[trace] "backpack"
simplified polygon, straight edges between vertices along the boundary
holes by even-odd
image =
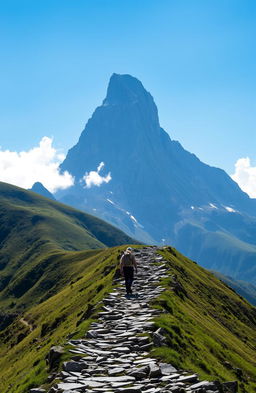
[[[133,259],[131,254],[129,253],[124,253],[124,255],[122,257],[123,266],[133,266]]]

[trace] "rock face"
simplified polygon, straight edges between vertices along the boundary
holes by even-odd
[[[110,80],[106,97],[101,105],[95,111],[82,133],[78,142],[69,152],[61,168],[70,172],[76,179],[75,186],[56,195],[60,200],[97,215],[115,225],[133,237],[148,243],[162,244],[162,242],[176,246],[181,252],[205,266],[249,281],[256,279],[256,268],[253,275],[246,268],[256,256],[256,201],[249,198],[223,170],[211,167],[203,163],[194,155],[185,150],[177,141],[173,141],[161,127],[159,123],[157,108],[151,95],[144,88],[140,81],[129,75],[121,75],[113,74]],[[240,241],[250,243],[247,249]],[[225,265],[221,262],[225,253]],[[239,263],[234,267],[236,258]]]
[[[74,347],[69,351],[74,355],[72,361],[64,362],[62,371],[57,377],[57,382],[48,393],[74,392],[82,392],[91,393],[95,392],[160,393],[167,393],[171,392],[180,393],[221,393],[230,391],[221,388],[233,389],[229,392],[236,393],[238,388],[237,383],[231,382],[222,385],[216,382],[199,381],[198,376],[175,368],[171,364],[163,363],[149,356],[149,351],[151,347],[151,339],[156,332],[159,336],[164,334],[164,329],[158,329],[155,333],[155,326],[152,319],[161,311],[150,307],[150,301],[162,293],[165,289],[159,285],[160,279],[168,275],[168,270],[163,257],[157,257],[155,248],[147,247],[135,254],[140,266],[140,273],[135,282],[133,289],[137,294],[129,297],[125,296],[124,284],[120,279],[116,279],[117,288],[104,299],[103,311],[99,313],[99,321],[91,323],[91,328],[87,333],[86,337],[69,341],[68,344]],[[113,314],[118,318],[112,319]]]
[[[60,361],[60,359],[64,352],[64,348],[60,346],[52,346],[46,358],[46,362],[49,368],[49,370],[51,370],[58,367],[58,365]]]

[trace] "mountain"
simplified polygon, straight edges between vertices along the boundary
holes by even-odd
[[[139,80],[129,75],[113,74],[110,80],[106,97],[90,118],[76,145],[70,149],[61,167],[63,171],[68,170],[75,178],[75,185],[67,190],[57,193],[56,198],[66,203],[96,215],[115,225],[130,235],[146,243],[173,244],[186,255],[196,260],[203,266],[246,281],[256,282],[256,201],[249,198],[223,170],[209,166],[203,163],[194,155],[183,149],[179,142],[172,140],[159,124],[157,108],[152,97]]]
[[[0,183],[0,310],[5,310],[0,319],[0,330],[11,322],[17,313],[23,312],[27,307],[42,301],[57,292],[70,278],[69,272],[73,269],[71,261],[76,262],[76,256],[72,252],[84,250],[97,250],[121,244],[136,243],[132,239],[114,227],[99,219],[54,201],[47,199],[32,192],[4,183]]]
[[[212,271],[215,276],[217,277],[234,290],[238,294],[244,298],[248,301],[254,306],[256,306],[256,287],[250,283],[241,280],[239,281],[234,280],[232,277],[222,275],[222,274],[218,272]]]
[[[154,300],[154,307],[160,310],[160,314],[154,318],[156,326],[162,328],[166,338],[166,346],[154,346],[150,355],[171,363],[174,367],[196,372],[202,379],[224,381],[239,380],[239,393],[253,393],[256,387],[255,366],[256,312],[254,308],[232,290],[210,273],[182,255],[174,248],[166,247],[157,251],[166,259],[170,274],[163,279],[161,284],[166,290]],[[71,339],[77,340],[85,336],[91,322],[95,321],[97,313],[103,310],[101,301],[113,287],[113,277],[117,275],[116,269],[120,252],[126,247],[122,246],[108,249],[100,249],[88,251],[65,252],[59,259],[59,268],[64,263],[68,268],[65,273],[66,279],[54,294],[37,304],[27,305],[26,310],[0,333],[0,369],[1,393],[28,393],[31,388],[44,384],[47,391],[53,382],[48,377],[49,372],[44,359],[53,345],[63,345],[65,350],[61,361],[69,360],[71,356],[78,355],[69,353],[70,345],[65,344]],[[160,267],[161,263],[156,260],[155,265]],[[152,335],[147,335],[152,341]],[[144,248],[138,245],[138,249]]]
[[[55,200],[54,196],[44,187],[42,183],[38,182],[35,182],[32,187],[29,191],[32,191],[41,195],[47,198]]]

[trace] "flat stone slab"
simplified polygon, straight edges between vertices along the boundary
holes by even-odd
[[[69,390],[73,391],[73,390],[85,387],[85,384],[77,383],[59,383],[58,385],[57,383],[57,388],[60,389],[65,390],[63,391]]]
[[[130,383],[135,381],[135,378],[130,376],[123,376],[113,377],[105,376],[103,377],[96,377],[86,378],[84,379],[84,383],[86,383],[88,381],[105,382],[109,383],[114,382],[130,382]]]
[[[141,393],[142,391],[140,387],[130,387],[126,388],[120,388],[116,390],[117,392],[122,393]]]
[[[131,384],[131,382],[111,382],[111,387],[116,388],[123,387]]]
[[[128,353],[130,352],[130,348],[126,347],[117,347],[112,349],[114,350],[112,351],[117,352],[124,353]]]
[[[178,382],[197,382],[198,380],[198,375],[196,374],[192,374],[194,375],[185,376],[181,376],[178,380]]]
[[[177,379],[181,376],[179,375],[181,374],[176,373],[169,375],[163,375],[165,376],[161,377],[161,381],[169,381]]]
[[[112,369],[108,369],[108,373],[110,377],[111,376],[117,374],[123,373],[125,370],[124,368],[114,368]]]
[[[87,381],[84,386],[85,386],[89,388],[99,388],[105,386],[106,384],[102,382],[91,381]]]
[[[104,356],[109,356],[113,353],[110,351],[103,351],[95,349],[88,348],[84,351],[90,354],[92,354]]]
[[[136,360],[135,359],[134,364],[148,364],[156,361],[154,360],[156,359],[149,358],[145,358],[143,359]]]
[[[41,388],[33,388],[32,390],[31,388],[29,392],[32,393],[46,393],[46,390]]]
[[[80,391],[74,390],[66,390],[62,393],[82,393]]]
[[[214,382],[205,381],[201,381],[203,382],[200,382],[190,386],[190,389],[195,390],[193,389],[198,389],[202,387],[206,387],[209,391],[212,388],[216,387],[215,386]]]
[[[134,333],[133,332],[129,332],[125,331],[126,332],[117,335],[117,337],[130,337],[134,335]]]

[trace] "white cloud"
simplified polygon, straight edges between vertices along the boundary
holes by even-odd
[[[104,183],[107,183],[112,179],[110,171],[105,177],[100,175],[100,171],[104,168],[105,165],[104,162],[101,162],[98,167],[97,170],[98,171],[90,171],[90,172],[85,174],[85,176],[81,179],[85,181],[85,186],[86,188],[90,188],[93,186],[98,186],[98,187]]]
[[[50,192],[54,192],[59,189],[64,189],[69,187],[74,184],[74,178],[66,171],[61,175],[59,171],[59,166],[65,157],[63,154],[59,154],[56,149],[52,145],[53,139],[45,136],[41,140],[38,146],[26,151],[17,152],[6,150],[4,151],[0,149],[0,181],[10,183],[27,189],[32,187],[35,182],[41,182]]]
[[[242,158],[238,159],[235,165],[235,173],[230,177],[235,181],[236,181],[241,189],[245,192],[252,198],[256,198],[256,167],[251,166],[250,157],[245,157],[247,158]]]

